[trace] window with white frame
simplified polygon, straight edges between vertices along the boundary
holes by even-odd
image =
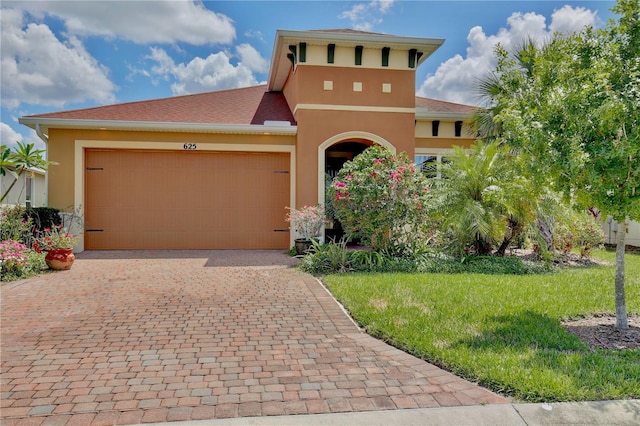
[[[448,162],[445,156],[446,152],[435,152],[433,153],[416,153],[414,161],[415,163],[425,175],[429,178],[441,178],[441,172],[439,166],[439,164]]]
[[[32,201],[33,194],[33,190],[34,180],[31,174],[25,177],[25,204],[27,208],[28,208],[32,207],[33,199]]]

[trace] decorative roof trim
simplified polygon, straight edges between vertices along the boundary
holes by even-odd
[[[21,117],[18,122],[34,129],[37,123],[46,133],[50,128],[71,129],[116,130],[143,131],[174,132],[201,133],[234,134],[250,134],[293,135],[297,134],[297,126],[290,125],[286,126],[260,125],[234,124],[183,123],[171,122],[129,121],[98,120],[69,119]]]
[[[416,48],[424,53],[419,59],[416,67],[423,62],[444,43],[445,39],[431,38],[408,37],[382,34],[367,33],[307,31],[277,30],[272,51],[267,90],[272,91],[281,91],[288,75],[291,64],[286,56],[286,46],[303,42],[310,44],[330,43],[342,46],[350,46],[363,45],[367,47],[385,47],[405,49]]]

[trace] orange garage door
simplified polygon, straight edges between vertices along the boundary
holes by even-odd
[[[119,249],[287,249],[289,244],[288,224],[284,220],[290,192],[289,153],[260,153],[109,150],[92,149],[85,152],[85,219],[88,230],[85,234],[85,248],[90,250]]]

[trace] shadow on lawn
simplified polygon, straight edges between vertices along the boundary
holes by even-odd
[[[480,336],[467,340],[463,340],[457,343],[474,348],[488,348],[513,347],[534,348],[544,350],[569,351],[585,351],[589,349],[577,337],[570,334],[562,327],[560,321],[531,311],[525,311],[519,314],[495,316],[490,319],[489,323],[493,325],[487,332]]]
[[[518,314],[494,316],[489,319],[484,333],[472,338],[460,340],[453,345],[467,347],[470,352],[476,351],[491,356],[497,365],[503,364],[504,368],[512,370],[511,375],[529,376],[528,380],[535,380],[539,377],[548,376],[553,381],[568,381],[574,390],[565,396],[560,388],[548,394],[545,384],[532,386],[526,383],[498,383],[501,388],[515,390],[517,397],[532,401],[543,400],[561,400],[576,398],[575,392],[583,395],[578,398],[588,398],[601,399],[601,392],[607,393],[605,389],[616,388],[620,394],[627,398],[638,398],[640,394],[640,350],[592,350],[575,336],[564,329],[559,320],[531,311],[525,311]],[[495,381],[510,381],[512,376]],[[517,389],[520,385],[529,389]]]

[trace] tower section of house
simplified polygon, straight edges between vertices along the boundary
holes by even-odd
[[[268,84],[269,91],[283,91],[298,126],[296,145],[297,190],[296,197],[298,207],[323,202],[324,178],[327,169],[327,155],[349,154],[359,144],[365,146],[375,143],[383,145],[397,152],[406,151],[411,157],[414,153],[416,104],[415,91],[415,69],[442,44],[444,40],[402,37],[348,30],[298,31],[280,31],[276,35]],[[341,144],[346,148],[341,151],[331,148]]]

